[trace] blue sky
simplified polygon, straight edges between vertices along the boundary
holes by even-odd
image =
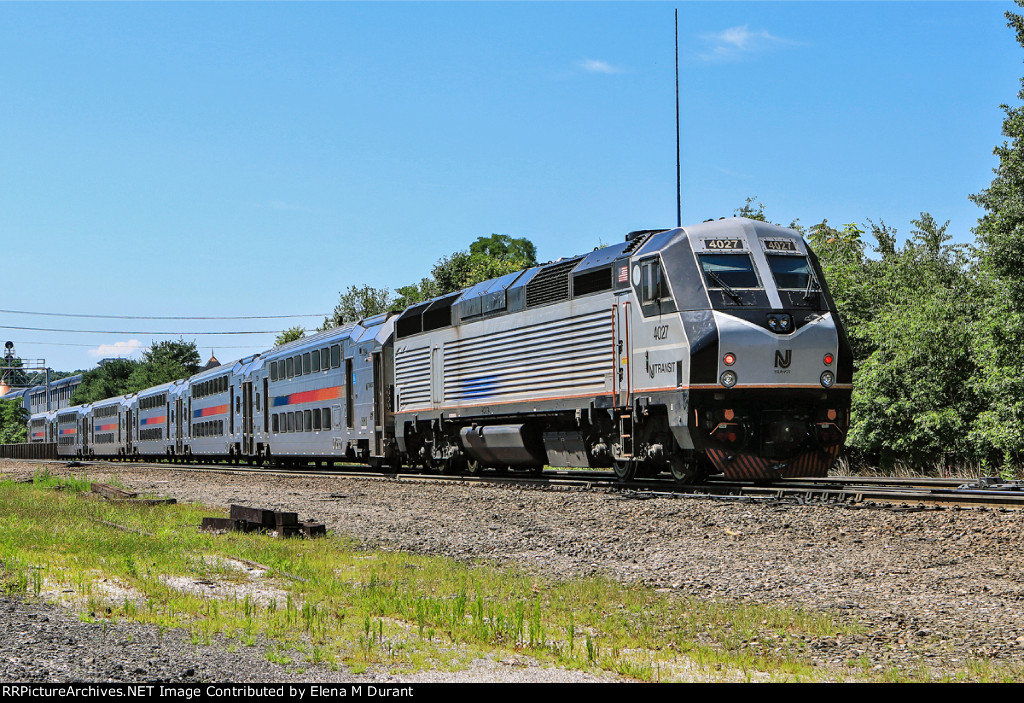
[[[624,3],[0,3],[0,230],[5,240],[3,305],[5,310],[139,316],[262,316],[328,312],[349,284],[398,287],[427,275],[434,261],[491,232],[529,237],[545,261],[617,241],[629,230],[675,225],[675,170],[673,9],[680,9],[683,224],[730,215],[749,196],[758,196],[773,221],[837,224],[883,220],[905,236],[918,213],[930,211],[960,241],[970,241],[979,212],[966,198],[990,182],[1002,120],[1001,103],[1015,104],[1024,55],[1002,17],[1012,2],[747,2]],[[0,313],[0,326],[103,330],[96,334],[0,329],[24,358],[43,358],[60,371],[91,367],[102,356],[125,354],[178,331],[223,362],[271,346],[274,335],[197,336],[200,331],[271,330],[320,320],[158,321],[47,317]]]

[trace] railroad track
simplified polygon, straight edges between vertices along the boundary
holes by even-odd
[[[681,486],[664,477],[639,479],[626,483],[619,482],[611,471],[549,469],[538,475],[523,472],[487,473],[480,475],[448,475],[411,470],[407,471],[371,470],[361,465],[326,467],[262,467],[227,464],[128,463],[126,464],[130,467],[193,472],[211,472],[241,475],[251,474],[281,476],[377,478],[394,481],[447,481],[510,484],[540,488],[566,488],[619,491],[637,498],[667,496],[714,500],[738,500],[795,504],[842,504],[854,507],[888,507],[901,510],[921,510],[943,506],[1024,509],[1024,482],[1000,482],[996,479],[912,478],[838,476],[831,477],[782,479],[770,482],[738,482],[712,479],[701,485]],[[80,463],[82,467],[101,466],[113,468],[127,466],[122,462],[90,461]]]

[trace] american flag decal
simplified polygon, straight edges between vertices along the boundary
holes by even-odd
[[[618,276],[618,283],[626,282],[628,279],[628,266],[624,266],[619,267]]]

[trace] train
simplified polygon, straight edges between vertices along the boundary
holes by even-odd
[[[734,216],[678,228],[632,231],[623,242],[484,281],[465,289],[319,333],[138,393],[31,416],[30,441],[56,441],[60,457],[320,465],[352,461],[375,467],[414,467],[437,472],[540,472],[545,466],[612,469],[621,481],[666,473],[680,483],[697,483],[716,473],[738,481],[826,475],[842,450],[849,424],[853,366],[850,345],[816,257],[798,231],[759,221]]]

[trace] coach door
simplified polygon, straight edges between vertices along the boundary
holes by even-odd
[[[615,405],[619,407],[626,407],[630,405],[631,399],[631,375],[630,371],[631,353],[630,339],[631,305],[627,295],[620,295],[617,300],[613,311],[614,337],[614,354],[613,387],[615,398]]]
[[[176,437],[175,452],[180,455],[183,454],[183,426],[184,428],[183,398],[177,397],[175,404],[175,429]]]
[[[126,454],[131,455],[132,451],[133,434],[132,409],[127,408],[124,415],[125,422],[124,426],[125,434],[125,448]]]
[[[383,446],[384,414],[384,400],[385,386],[383,377],[382,356],[380,352],[373,352],[372,357],[373,382],[374,386],[373,394],[374,456],[382,456],[384,450]]]
[[[252,381],[247,381],[242,384],[242,451],[244,456],[251,456],[254,454],[253,449],[253,437],[254,427],[253,412]]]

